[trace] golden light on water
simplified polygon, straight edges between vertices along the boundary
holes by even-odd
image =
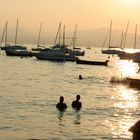
[[[128,89],[128,88],[124,86],[120,86],[119,89],[118,93],[119,92],[120,93],[118,99],[119,97],[120,102],[114,103],[114,107],[119,107],[117,108],[125,109],[123,110],[127,112],[130,110],[128,109],[133,109],[137,108],[138,105],[137,100],[137,96],[135,96],[135,92],[137,91],[133,92],[135,91],[131,89]]]
[[[114,138],[116,138],[121,135],[124,139],[127,139],[129,137],[127,136],[132,137],[131,135],[133,134],[128,131],[128,129],[134,124],[132,123],[133,121],[130,116],[126,117],[125,116],[121,118],[120,117],[118,124],[117,122],[118,126],[118,127],[112,125],[112,126],[111,130],[114,136]]]
[[[137,75],[138,65],[137,64],[132,62],[133,61],[123,60],[125,61],[120,61],[118,64],[118,68],[121,74],[121,76],[125,77],[132,76],[136,76]]]
[[[130,138],[132,134],[127,130],[133,125],[133,121],[132,112],[136,110],[138,106],[138,104],[137,99],[138,101],[136,94],[138,92],[132,89],[126,88],[128,87],[124,85],[118,86],[116,91],[117,93],[113,99],[117,99],[116,100],[114,104],[115,110],[114,117],[116,118],[116,117],[118,118],[117,121],[106,121],[106,122],[109,126],[114,137],[115,138],[121,136],[125,139],[127,139],[129,135]],[[112,118],[113,120],[117,120],[116,119]]]

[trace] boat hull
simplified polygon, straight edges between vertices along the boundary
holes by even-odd
[[[1,46],[0,49],[2,50],[13,49],[26,50],[26,47],[24,46],[14,45],[10,45],[8,46]]]
[[[119,52],[119,50],[113,50],[110,49],[106,50],[101,50],[102,52],[102,54],[118,54]]]
[[[76,62],[78,64],[92,65],[100,65],[107,66],[109,61],[110,60],[103,61],[105,62],[97,61],[90,61],[77,59]]]
[[[78,58],[73,55],[65,54],[64,51],[59,50],[61,51],[48,50],[50,51],[36,53],[34,56],[38,59],[41,60],[45,60],[60,61],[74,61]]]
[[[10,49],[6,49],[5,51],[7,56],[17,56],[28,57],[32,57],[33,54],[31,54],[33,53],[26,50],[20,50]]]
[[[58,61],[75,61],[75,58],[65,57],[49,57],[51,56],[48,57],[44,56],[46,57],[42,56],[35,55],[36,58],[40,60],[45,60]]]
[[[129,84],[129,85],[131,88],[135,88],[140,89],[140,79],[131,78],[127,78],[127,80]]]

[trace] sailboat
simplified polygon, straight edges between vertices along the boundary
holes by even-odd
[[[60,22],[57,32],[54,43],[54,45],[50,47],[53,49],[64,49],[65,53],[68,53],[69,51],[68,45],[65,44],[65,26],[64,24],[63,31],[63,37],[61,37],[61,26],[61,22]],[[61,38],[63,39],[61,44]]]
[[[40,39],[42,28],[42,22],[41,20],[39,31],[37,43],[37,47],[36,48],[32,48],[32,51],[44,51],[50,48],[46,48],[44,45],[40,45]]]
[[[4,47],[6,46],[7,36],[7,27],[8,21],[6,21],[6,23],[4,27],[4,28],[1,39],[0,46],[1,50],[4,50]],[[5,46],[3,46],[2,45],[4,37],[5,36]]]
[[[54,43],[54,46],[53,46],[49,49],[46,51],[40,51],[40,52],[35,54],[35,56],[37,59],[46,60],[61,61],[75,61],[76,57],[73,55],[68,54],[70,53],[66,53],[65,37],[65,24],[63,27],[63,42],[61,45],[61,22],[60,22],[56,36]],[[58,41],[60,42],[56,43],[58,39]]]
[[[3,31],[3,32],[1,40],[1,50],[13,49],[26,50],[27,48],[25,46],[17,45],[17,40],[18,26],[18,20],[17,18],[17,22],[15,36],[15,43],[16,44],[12,45],[8,43],[7,42],[7,32],[8,26],[8,22],[7,20]],[[4,37],[5,35],[5,44],[3,47],[2,45]]]
[[[135,33],[134,46],[134,52],[132,58],[133,62],[137,62],[140,63],[140,52],[135,52],[135,50],[137,43],[137,23],[136,26]]]
[[[69,52],[71,55],[80,56],[84,56],[85,55],[85,51],[81,50],[81,48],[74,47],[76,46],[76,42],[77,36],[76,38],[77,32],[77,24],[76,24],[74,33],[72,39],[72,44],[71,42],[72,46],[72,50]]]
[[[108,33],[107,31],[107,34],[103,43],[103,47],[104,45],[106,40],[109,33],[109,40],[108,45],[108,49],[104,50],[101,50],[102,54],[118,54],[119,51],[118,48],[120,49],[120,46],[111,46],[111,42],[112,28],[112,19],[110,23],[110,29]]]
[[[139,61],[140,63],[140,52],[135,52],[135,50],[137,42],[137,25],[136,23],[135,30],[134,43],[134,52],[129,53],[129,52],[122,51],[118,53],[118,57],[121,59],[132,60],[136,62]]]
[[[6,44],[4,49],[7,56],[32,56],[32,53],[27,50],[27,47],[19,45],[17,45],[17,39],[18,25],[18,18],[17,21],[16,29],[15,40],[15,44],[13,45]],[[6,25],[6,37],[7,35],[7,23]]]

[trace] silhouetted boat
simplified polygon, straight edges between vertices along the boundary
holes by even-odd
[[[135,62],[140,62],[140,52],[135,52],[135,50],[137,43],[137,23],[135,27],[135,31],[134,44],[134,52],[128,53],[130,52],[121,51],[118,53],[118,57],[121,59],[129,60],[133,60]]]
[[[38,53],[37,53],[34,55],[37,59],[44,60],[61,61],[75,61],[76,57],[74,55],[66,54],[64,50],[58,49],[51,49],[46,51],[42,51]]]
[[[85,55],[85,51],[81,50],[81,48],[79,49],[74,48],[72,51],[69,51],[69,54],[77,56],[84,56]]]
[[[33,51],[45,51],[50,48],[46,48],[44,45],[40,45],[40,39],[42,27],[42,22],[41,22],[39,30],[38,38],[37,43],[37,47],[30,49]]]
[[[3,33],[1,40],[1,46],[0,44],[1,48],[0,46],[1,50],[13,49],[24,50],[28,49],[27,48],[27,47],[19,45],[17,45],[17,39],[18,25],[18,18],[17,21],[16,29],[15,38],[15,44],[13,45],[7,43],[7,30],[8,26],[8,22],[7,20],[4,28]],[[2,46],[2,41],[3,43],[4,34],[5,36],[5,46]]]
[[[117,54],[120,59],[125,60],[132,60],[134,55],[134,53],[124,52],[126,51],[121,51]]]
[[[140,79],[132,78],[128,77],[130,78],[127,78],[128,83],[131,88],[136,88],[140,89]]]
[[[79,64],[92,65],[100,65],[107,66],[109,61],[110,60],[102,61],[92,61],[84,60],[76,59],[76,63]]]
[[[109,40],[108,45],[108,49],[101,50],[102,54],[117,54],[121,51],[122,47],[123,37],[123,33],[122,31],[121,42],[120,47],[119,45],[117,46],[113,46],[111,45],[111,41],[112,27],[112,21],[111,19],[110,28],[110,29],[107,33],[105,39],[103,43],[103,48],[104,46],[108,35],[109,33]]]
[[[11,49],[6,49],[5,51],[7,56],[16,56],[29,57],[33,56],[33,53],[27,50],[28,49],[24,50],[17,49],[13,49],[9,48]]]
[[[65,25],[63,28],[63,43],[60,42],[61,40],[61,22],[60,22],[56,36],[54,44],[54,46],[53,46],[49,49],[45,51],[40,51],[40,52],[35,54],[35,57],[38,59],[45,60],[60,61],[75,61],[76,57],[76,56],[69,53],[67,49],[67,45],[65,43]],[[60,43],[56,44],[57,38],[59,39],[59,42]],[[59,38],[57,37],[59,36]]]
[[[107,50],[102,50],[102,54],[118,54],[119,52],[119,50],[113,49],[109,49]],[[110,48],[111,48],[111,47],[110,46]]]
[[[84,56],[85,55],[85,51],[80,48],[74,46],[76,46],[76,42],[77,36],[76,38],[77,32],[77,24],[76,24],[74,33],[72,39],[71,46],[72,44],[72,48],[73,49],[69,50],[69,54],[77,56]]]

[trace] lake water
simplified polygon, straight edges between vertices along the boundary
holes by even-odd
[[[121,83],[110,83],[110,79],[113,77],[134,76],[139,77],[139,74],[136,74],[138,67],[136,63],[120,60],[116,57],[110,57],[109,60],[108,67],[104,66],[95,66],[79,65],[74,62],[62,62],[40,61],[33,57],[29,58],[9,57],[1,52],[0,59],[0,140],[28,140],[35,139],[42,140],[40,139],[53,140],[67,140],[65,139],[74,140],[107,140],[124,139],[128,140],[131,139],[132,135],[128,130],[139,118],[140,112],[140,106],[139,102],[140,98],[140,90],[130,88],[127,84]],[[99,48],[93,48],[88,50],[84,48],[86,52],[84,59],[105,61],[108,57],[108,55],[102,55]],[[77,112],[71,108],[71,104],[77,94],[81,95],[82,109]],[[58,111],[55,107],[59,100],[59,96],[63,96],[68,107],[66,111],[62,113]],[[83,77],[82,81],[78,79],[80,73]]]

